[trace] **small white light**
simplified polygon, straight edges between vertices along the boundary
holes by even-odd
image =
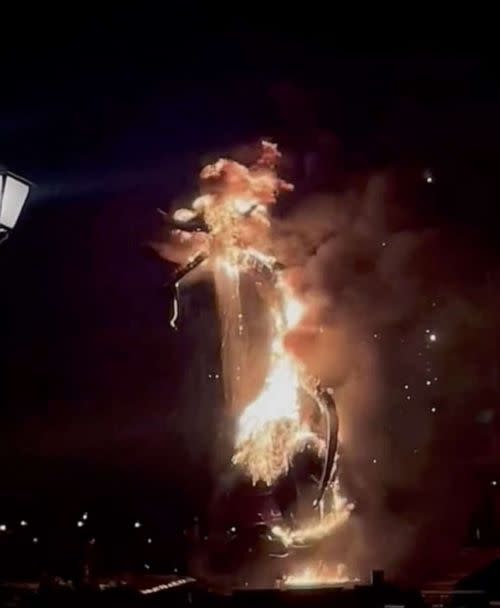
[[[178,569],[176,568],[175,567],[173,571],[176,575],[178,573]]]
[[[82,520],[87,520],[88,518],[88,514],[86,511],[82,516]]]
[[[147,571],[148,570],[150,569],[150,565],[146,563],[145,562],[144,567]]]
[[[37,538],[39,537],[33,537],[32,542],[35,544],[37,544],[39,539]]]
[[[374,333],[373,336],[373,338],[377,339],[379,337],[378,333]]]
[[[404,387],[405,390],[408,390],[409,389],[409,385],[407,384],[405,384]]]
[[[434,382],[437,382],[438,381],[438,377],[434,377]]]
[[[411,395],[407,395],[406,398],[407,400],[411,400]]]
[[[20,522],[20,526],[22,527],[26,527],[28,524],[29,523],[25,520],[21,520]]]
[[[427,334],[431,333],[430,332],[430,329],[426,329],[425,332]]]
[[[434,178],[430,169],[426,169],[424,172],[423,176],[426,182],[426,183],[430,184],[433,183],[434,179]]]
[[[4,524],[0,524],[0,532],[5,532],[7,530],[7,526]]]
[[[436,407],[432,407],[431,409],[431,413],[436,413],[437,410]]]
[[[429,339],[431,342],[435,342],[437,339],[437,337],[435,333],[431,333],[429,337]]]
[[[140,521],[136,521],[134,524],[134,528],[138,529],[139,528],[140,528],[142,524],[141,523]]]
[[[230,532],[233,533],[237,532],[236,531],[236,527],[234,526],[233,526],[230,528]]]
[[[491,480],[491,485],[493,486],[497,486],[497,482],[498,481],[494,480],[492,482]]]
[[[377,464],[377,459],[375,458],[372,460],[373,464]]]
[[[385,247],[387,243],[385,241],[383,242],[382,243],[382,247]]]
[[[148,544],[151,544],[152,542],[152,538],[148,538],[147,541]]]
[[[429,380],[427,380],[426,383],[427,386],[430,386],[431,385],[431,381]]]
[[[80,520],[77,523],[77,527],[81,528],[82,527],[84,526],[84,522]]]

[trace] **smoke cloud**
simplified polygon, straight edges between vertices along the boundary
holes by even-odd
[[[470,478],[473,460],[478,453],[477,398],[489,380],[476,369],[488,367],[490,342],[484,332],[493,324],[484,285],[478,291],[477,270],[481,268],[481,256],[457,242],[446,231],[428,228],[404,205],[404,194],[393,175],[374,175],[339,194],[313,195],[300,202],[289,216],[274,223],[276,256],[287,265],[287,281],[307,304],[304,321],[287,335],[287,347],[307,368],[335,390],[340,422],[341,459],[340,481],[344,491],[358,506],[341,534],[326,540],[318,550],[318,557],[344,562],[350,571],[363,577],[373,568],[385,568],[391,576],[409,582],[419,582],[432,574],[439,562],[465,541],[467,518],[472,507]],[[477,346],[478,331],[485,342],[481,351]]]

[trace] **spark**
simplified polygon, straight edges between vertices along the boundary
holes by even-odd
[[[39,540],[38,537],[33,537],[32,542],[35,544],[37,544]]]
[[[435,333],[431,333],[429,336],[429,340],[432,342],[435,342],[437,339],[437,337]]]
[[[497,486],[497,480],[492,480],[491,483],[492,486]]]
[[[436,407],[432,407],[431,409],[431,413],[436,413],[437,409]]]
[[[427,380],[426,382],[426,386],[430,386],[431,384],[431,380]]]
[[[377,460],[375,457],[372,461],[373,464],[377,464]]]
[[[28,524],[29,523],[25,520],[21,520],[20,522],[20,526],[22,527],[26,527]]]
[[[409,389],[409,385],[407,384],[405,384],[404,387],[405,390],[408,390]]]
[[[88,518],[88,514],[86,511],[82,516],[82,520],[87,520]]]
[[[134,524],[134,528],[136,529],[141,528],[142,525],[140,521],[135,521]]]
[[[7,526],[4,524],[0,524],[0,532],[5,532],[7,530]]]
[[[77,523],[77,527],[80,528],[84,526],[84,522],[80,520],[78,520]]]
[[[151,544],[152,542],[152,538],[148,538],[147,541],[148,544]]]

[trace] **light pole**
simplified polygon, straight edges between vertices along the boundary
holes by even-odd
[[[23,207],[27,199],[31,187],[31,183],[19,176],[12,173],[1,167],[0,168],[0,244],[5,241],[16,224]]]

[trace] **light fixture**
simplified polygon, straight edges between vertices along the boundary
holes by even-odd
[[[0,167],[0,243],[7,239],[10,233],[17,223],[19,216],[26,201],[32,184],[23,178],[12,173]]]

